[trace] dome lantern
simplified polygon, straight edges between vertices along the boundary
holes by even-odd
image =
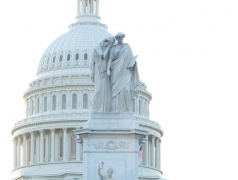
[[[77,0],[77,14],[76,16],[77,22],[89,22],[87,21],[94,22],[99,22],[100,18],[101,19],[99,15],[99,0]]]

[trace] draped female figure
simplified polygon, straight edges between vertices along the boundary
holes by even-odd
[[[111,75],[112,97],[112,111],[115,112],[132,112],[132,98],[136,95],[137,91],[137,87],[140,83],[136,60],[137,56],[133,56],[133,54],[130,45],[123,43],[123,39],[126,35],[122,33],[116,33],[118,34],[114,37],[116,38],[118,43],[114,46],[112,48],[110,52],[109,62],[108,63],[107,73],[110,77]]]
[[[111,48],[115,42],[114,36],[110,36],[106,38],[93,50],[91,66],[91,77],[94,83],[95,90],[94,93],[92,104],[92,111],[97,112],[110,112],[111,110],[112,105],[111,90],[111,82],[110,77],[106,74],[108,61],[109,57],[109,53]]]

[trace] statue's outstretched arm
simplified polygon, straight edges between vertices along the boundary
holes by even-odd
[[[100,169],[100,165],[99,163],[98,170],[98,174],[101,179],[102,180],[104,179],[104,176],[101,174]]]

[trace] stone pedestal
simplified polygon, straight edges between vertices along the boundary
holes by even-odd
[[[110,179],[117,180],[138,180],[138,158],[139,144],[146,140],[145,138],[148,133],[147,131],[141,130],[139,128],[139,124],[135,120],[132,113],[91,113],[89,121],[85,124],[83,129],[75,130],[76,138],[77,143],[83,143],[83,180],[101,180],[98,174],[98,168],[100,163],[100,172],[104,177],[103,179],[107,180],[108,176],[108,169],[113,168],[112,178]]]

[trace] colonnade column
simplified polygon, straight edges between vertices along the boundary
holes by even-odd
[[[82,13],[86,13],[86,0],[82,0]]]
[[[47,134],[48,135],[44,135],[46,136],[45,139],[46,139],[45,146],[46,146],[45,149],[45,161],[48,162],[49,160],[49,135]]]
[[[144,143],[143,156],[143,161],[144,165],[148,166],[148,156],[149,158],[148,153],[148,143],[149,139],[147,135],[147,140],[145,144]]]
[[[158,169],[162,168],[160,166],[161,159],[160,154],[160,147],[161,143],[160,145],[161,140],[158,138],[156,140],[156,168]]]
[[[77,0],[77,15],[81,14],[80,13],[80,0]]]
[[[22,161],[22,165],[25,166],[26,164],[26,134],[23,134],[23,148]]]
[[[54,145],[55,143],[54,144],[55,136],[55,129],[51,129],[51,162],[54,162],[55,154],[54,155],[55,149],[54,151],[55,147]]]
[[[155,151],[154,144],[155,138],[152,134],[151,139],[151,143],[150,152],[151,162],[151,166],[154,167],[155,163],[155,158],[154,153],[155,155]]]
[[[83,160],[83,143],[80,143],[80,160]]]
[[[44,153],[44,131],[42,130],[40,130],[40,163],[43,163]]]
[[[96,0],[96,14],[99,15],[99,0]]]
[[[16,138],[14,138],[13,141],[13,167],[16,168],[17,166],[17,147]]]
[[[21,164],[20,162],[21,160],[20,156],[21,158],[21,150],[20,152],[21,146],[20,148],[21,145],[20,140],[21,140],[20,136],[16,137],[18,138],[17,153],[17,166],[18,168]]]
[[[90,12],[94,14],[94,0],[91,0],[90,8]]]
[[[80,161],[80,143],[76,143],[76,161]]]
[[[31,134],[31,156],[30,160],[31,160],[30,164],[33,164],[34,162],[34,151],[35,143],[34,136],[34,132],[29,133]]]
[[[67,143],[66,145],[67,141],[66,143],[67,139],[67,128],[63,128],[63,134],[64,132],[63,139],[63,161],[66,161],[67,160],[66,155],[67,157],[67,151],[66,153],[67,149]]]

